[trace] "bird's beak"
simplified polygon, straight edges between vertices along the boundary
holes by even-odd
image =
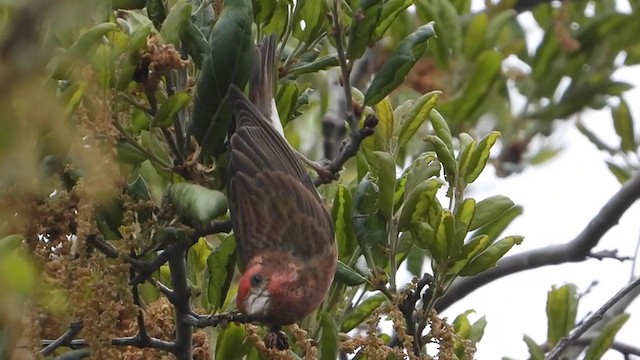
[[[270,295],[266,289],[260,289],[262,290],[251,291],[246,299],[245,308],[247,315],[251,316],[264,315],[267,311],[269,307],[270,301]]]

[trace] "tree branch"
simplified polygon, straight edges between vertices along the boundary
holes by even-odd
[[[181,321],[183,317],[192,313],[190,303],[191,292],[188,283],[186,259],[186,255],[188,247],[183,245],[170,254],[169,265],[173,290],[175,295],[173,305],[174,305],[176,330],[175,331],[175,348],[174,354],[178,360],[192,360],[192,326]]]
[[[638,172],[609,200],[576,238],[564,244],[549,246],[515,255],[509,256],[499,261],[497,266],[473,277],[459,278],[455,281],[445,296],[439,299],[435,307],[438,311],[442,311],[480,287],[505,276],[522,271],[550,265],[555,265],[570,262],[580,262],[589,258],[592,250],[607,231],[617,224],[621,217],[636,200],[640,198],[640,172]]]
[[[180,321],[193,327],[202,328],[213,326],[220,326],[225,327],[229,322],[246,323],[250,322],[250,320],[245,314],[237,313],[223,313],[212,315],[201,315],[192,313],[182,316],[180,319]]]
[[[83,327],[83,321],[77,321],[70,324],[69,329],[65,333],[55,340],[50,343],[44,348],[40,351],[40,356],[45,357],[51,354],[58,348],[65,345],[70,342],[73,338],[79,334]]]
[[[615,350],[625,356],[633,355],[640,356],[640,347],[636,347],[622,342],[614,341],[611,346],[611,349]],[[598,336],[597,334],[585,334],[578,339],[573,343],[576,345],[589,346]]]
[[[557,360],[567,347],[574,343],[578,339],[590,328],[598,322],[602,320],[607,311],[613,307],[616,303],[622,299],[628,294],[632,292],[635,288],[640,286],[640,277],[626,286],[616,294],[581,324],[575,328],[573,332],[567,337],[561,339],[548,355],[546,360]]]

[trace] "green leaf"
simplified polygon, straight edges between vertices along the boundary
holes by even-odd
[[[497,140],[501,135],[499,131],[494,131],[487,135],[479,142],[470,159],[469,166],[464,176],[466,183],[469,184],[476,180],[486,165],[490,155],[490,150]]]
[[[21,252],[5,252],[0,254],[0,283],[2,283],[3,290],[6,294],[27,295],[34,291],[37,285],[39,277],[37,269],[33,260]],[[10,238],[4,237],[1,242],[16,242],[16,237]]]
[[[338,350],[339,340],[338,327],[332,315],[324,311],[320,315],[320,326],[322,330],[320,345],[320,360],[335,360],[338,356]]]
[[[579,296],[577,293],[575,285],[571,284],[566,284],[559,288],[553,286],[551,290],[548,294],[546,310],[548,323],[547,342],[553,346],[558,343],[560,339],[568,335],[575,325]]]
[[[207,299],[212,308],[212,312],[220,309],[224,303],[233,276],[236,263],[236,244],[235,237],[231,235],[224,238],[217,248],[207,257],[207,266],[209,270],[209,279],[207,287]]]
[[[477,320],[471,327],[469,334],[467,338],[473,342],[473,343],[477,343],[482,339],[487,323],[486,318],[487,317],[483,316]]]
[[[632,152],[636,150],[637,146],[635,142],[634,121],[630,112],[628,105],[624,99],[620,97],[620,104],[617,106],[612,108],[612,116],[616,132],[620,138],[620,147],[623,151]]]
[[[198,69],[202,69],[202,65],[205,57],[206,57],[208,49],[208,42],[201,30],[192,22],[190,20],[185,29],[181,33],[180,39],[184,45],[187,52],[191,57],[194,63]]]
[[[479,202],[476,207],[474,216],[470,226],[469,230],[474,230],[491,222],[503,215],[510,209],[515,206],[512,200],[505,196],[501,195],[497,195],[485,199]]]
[[[443,259],[445,255],[445,250],[436,243],[436,236],[435,231],[431,225],[425,222],[418,222],[412,227],[411,232],[411,239],[417,248],[429,251],[434,259]]]
[[[417,100],[415,102],[404,118],[398,135],[398,147],[400,148],[407,144],[411,138],[427,118],[436,103],[438,97],[443,92],[435,90],[423,95]]]
[[[599,360],[612,345],[615,337],[618,332],[631,315],[622,313],[609,320],[600,332],[595,340],[593,340],[586,351],[585,360]]]
[[[222,192],[215,190],[211,190],[197,184],[185,183],[177,183],[171,185],[166,192],[169,201],[174,207],[177,213],[187,219],[203,223],[207,223],[223,215],[227,212],[228,204],[226,196]]]
[[[452,187],[455,182],[457,171],[457,164],[455,160],[453,152],[449,150],[449,149],[443,140],[436,136],[431,135],[427,135],[424,140],[432,145],[436,152],[438,156],[438,160],[442,163],[444,169],[445,179]]]
[[[352,204],[351,193],[344,184],[339,184],[333,201],[332,210],[332,218],[335,225],[335,229],[336,241],[338,249],[339,259],[345,259],[349,258],[355,249],[355,240],[353,236],[353,232],[351,220],[351,208]]]
[[[367,173],[357,186],[353,199],[353,206],[354,214],[373,214],[378,211],[380,204],[380,191],[378,185],[373,180],[370,173]]]
[[[94,26],[85,32],[70,46],[66,52],[59,57],[53,60],[51,64],[52,71],[51,78],[58,80],[64,80],[69,78],[75,66],[80,59],[85,59],[87,55],[95,53],[94,48],[102,43],[102,38],[109,33],[118,30],[118,26],[111,22],[106,22]]]
[[[623,184],[631,178],[631,174],[629,170],[621,167],[610,160],[605,160],[607,166],[611,172],[617,179],[621,184]]]
[[[166,18],[166,10],[164,4],[162,0],[146,0],[146,6],[148,17],[152,20],[154,25],[156,29],[160,30],[162,25]]]
[[[271,17],[265,25],[263,29],[263,33],[268,34],[272,33],[276,33],[277,37],[281,39],[285,34],[286,29],[289,22],[289,7],[290,5],[288,0],[278,0],[276,6],[275,11]]]
[[[375,151],[374,156],[376,160],[372,165],[376,171],[376,175],[378,179],[378,184],[380,191],[380,197],[379,208],[381,212],[386,218],[387,220],[391,219],[393,212],[393,202],[396,177],[396,171],[394,159],[389,153],[380,151]]]
[[[517,14],[517,12],[513,9],[508,9],[500,12],[493,16],[489,22],[487,29],[486,36],[486,42],[489,46],[493,46],[496,42],[498,35],[505,25],[514,20]]]
[[[426,220],[428,211],[433,201],[438,190],[443,184],[442,180],[436,178],[432,178],[424,181],[411,190],[404,203],[402,209],[398,223],[398,231],[407,231],[413,223]]]
[[[293,37],[304,43],[309,43],[317,37],[323,31],[325,18],[323,10],[324,1],[301,1],[296,3],[296,7],[294,11],[294,16],[295,22],[293,28]],[[306,26],[302,28],[301,23],[303,20]]]
[[[178,0],[171,8],[165,20],[163,21],[160,33],[165,42],[169,44],[177,44],[180,38],[182,32],[188,25],[192,9],[192,5],[186,0]]]
[[[288,73],[291,74],[295,77],[299,77],[301,75],[309,73],[314,73],[334,67],[339,66],[339,61],[336,55],[328,55],[319,58],[309,63],[298,64],[289,69]]]
[[[495,266],[498,261],[513,245],[522,243],[523,237],[520,236],[509,236],[498,241],[490,246],[467,264],[459,273],[462,276],[472,276],[485,271],[490,268]]]
[[[373,135],[365,139],[364,142],[373,142],[374,144],[372,147],[376,150],[389,151],[389,141],[393,134],[393,125],[394,121],[393,114],[393,109],[388,98],[386,98],[374,105],[374,110],[378,119],[378,124],[377,124]]]
[[[488,23],[488,17],[487,12],[479,12],[472,20],[466,32],[466,36],[464,40],[463,52],[468,61],[474,61],[480,52],[484,49],[485,45],[486,34]]]
[[[157,127],[165,128],[171,125],[177,113],[188,105],[190,98],[189,94],[185,92],[177,92],[172,95],[165,100],[161,102],[160,106],[154,117],[152,122],[152,126]]]
[[[380,17],[380,20],[375,29],[374,34],[372,40],[377,41],[381,39],[384,35],[387,30],[404,10],[413,4],[413,0],[389,0],[384,3]]]
[[[493,242],[504,231],[515,218],[522,214],[523,210],[522,206],[516,205],[508,210],[501,216],[495,220],[481,227],[474,232],[474,237],[480,234],[484,234],[490,237],[489,238],[490,242]]]
[[[453,274],[457,274],[473,259],[480,253],[489,247],[491,244],[489,237],[486,235],[481,235],[476,237],[475,237],[465,244],[463,246],[461,254],[458,260],[451,265],[449,269],[449,273]]]
[[[449,210],[443,210],[440,214],[439,220],[435,229],[436,241],[436,247],[438,248],[438,252],[442,251],[444,255],[440,260],[434,255],[434,260],[439,261],[437,260],[445,261],[449,258],[456,258],[461,250],[462,246],[462,242],[456,244],[455,237],[455,223],[453,215]]]
[[[335,277],[336,281],[349,286],[355,286],[360,285],[366,282],[366,278],[356,271],[338,259],[337,264]]]
[[[201,237],[193,246],[189,248],[188,255],[194,262],[193,266],[196,272],[204,271],[207,267],[209,257],[212,252],[211,248],[206,239]]]
[[[345,316],[343,321],[340,327],[340,331],[345,333],[350,331],[359,325],[369,317],[373,312],[376,309],[387,299],[382,293],[378,293],[362,301],[359,305],[354,308]]]
[[[417,61],[417,60],[423,56],[427,49],[429,39],[435,35],[434,24],[429,23],[420,27],[414,32],[401,41],[391,54],[387,60],[378,71],[365,95],[364,104],[369,106],[375,104],[383,99],[403,82],[405,77]]]
[[[523,340],[526,344],[528,348],[531,360],[544,360],[545,358],[545,352],[533,339],[526,335],[524,335]]]
[[[503,54],[496,50],[484,50],[477,58],[474,62],[475,66],[473,71],[469,76],[463,92],[458,102],[455,111],[454,121],[458,123],[463,121],[467,121],[481,104],[488,98],[488,95],[494,83],[499,78]]]
[[[475,200],[471,198],[467,198],[460,203],[455,209],[456,233],[456,241],[464,242],[467,233],[470,229],[470,226],[474,218],[476,210],[476,204]]]
[[[239,350],[246,336],[245,326],[241,324],[230,323],[227,328],[221,331],[216,342],[216,348],[215,359],[227,359],[231,360],[240,359],[246,354],[239,353],[238,348]]]
[[[297,104],[299,91],[298,84],[294,81],[288,81],[280,87],[276,96],[276,102],[278,113],[279,118],[282,123],[283,127],[292,119]]]
[[[347,58],[352,61],[361,57],[369,45],[376,27],[379,23],[383,5],[383,0],[361,0],[358,7],[354,12],[354,18],[352,22],[349,34],[346,55]]]
[[[209,49],[203,62],[193,98],[193,106],[190,123],[188,125],[188,137],[194,136],[201,146],[203,156],[217,156],[225,150],[224,143],[232,114],[230,105],[225,101],[230,85],[234,84],[242,89],[247,83],[253,63],[255,47],[252,40],[252,30],[253,18],[251,0],[226,0],[224,4],[224,8],[214,25],[209,40]]]
[[[18,234],[9,235],[4,237],[0,240],[0,256],[10,253],[17,249],[24,240],[24,236]]]
[[[434,129],[435,134],[439,138],[444,142],[453,157],[454,152],[452,136],[451,132],[445,120],[439,112],[434,108],[429,113],[431,119],[431,123]]]

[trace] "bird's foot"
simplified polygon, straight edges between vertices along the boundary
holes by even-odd
[[[265,336],[264,340],[266,347],[271,349],[275,348],[279,350],[285,350],[289,349],[289,344],[287,335],[282,331],[281,331],[279,327],[272,327],[269,331]]]
[[[330,183],[338,179],[338,174],[332,172],[329,168],[330,161],[325,159],[319,162],[315,162],[307,158],[303,154],[297,153],[300,160],[315,171],[320,179],[322,184]]]

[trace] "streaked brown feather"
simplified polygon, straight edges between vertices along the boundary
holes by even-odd
[[[230,141],[232,150],[229,164],[230,184],[230,208],[232,215],[233,226],[239,246],[240,254],[245,263],[257,254],[274,251],[290,252],[304,261],[314,256],[330,256],[335,258],[335,244],[333,223],[310,178],[284,138],[277,133],[259,111],[244,95],[237,87],[231,87],[229,95],[236,118],[236,131]]]

